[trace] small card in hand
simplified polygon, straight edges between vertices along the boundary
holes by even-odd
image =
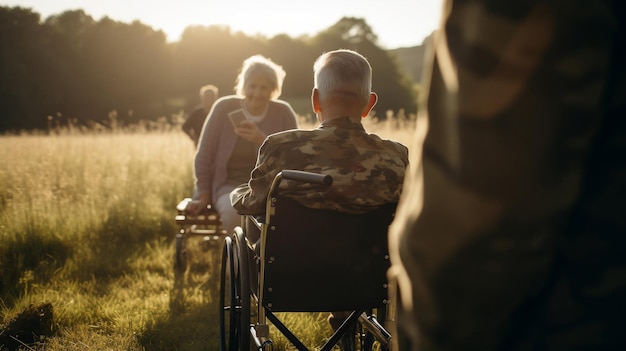
[[[241,122],[245,121],[246,119],[243,109],[239,109],[234,111],[233,111],[228,114],[230,120],[233,125],[234,128],[237,128]]]

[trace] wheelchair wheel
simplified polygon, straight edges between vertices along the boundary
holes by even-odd
[[[249,328],[250,326],[250,299],[249,278],[247,256],[247,251],[242,249],[242,243],[245,250],[245,240],[243,240],[243,233],[239,232],[232,237],[226,237],[222,257],[220,293],[220,351],[249,350],[250,340]]]
[[[250,325],[250,299],[251,295],[250,284],[250,276],[248,254],[248,250],[243,231],[237,229],[234,236],[237,249],[238,266],[239,274],[238,285],[239,289],[237,291],[239,298],[240,305],[239,332],[239,350],[243,351],[247,351],[251,350]]]
[[[185,244],[184,236],[181,232],[175,236],[175,248],[174,267],[176,272],[182,272],[186,269],[187,259],[186,261],[187,255]]]
[[[231,237],[226,237],[224,241],[224,247],[222,255],[220,282],[220,310],[219,314],[220,332],[220,351],[229,351],[237,348],[237,338],[233,331],[238,320],[236,304],[236,291],[235,284],[236,280],[235,267],[235,259]]]

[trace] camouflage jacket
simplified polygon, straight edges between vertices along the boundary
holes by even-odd
[[[351,121],[347,116],[326,121],[314,130],[291,130],[270,135],[261,146],[256,166],[252,172],[250,181],[231,192],[231,202],[238,212],[244,214],[258,214],[264,212],[266,200],[272,181],[280,170],[300,170],[332,175],[333,179],[333,186],[327,187],[319,185],[298,183],[286,180],[281,183],[280,194],[293,198],[308,207],[328,209],[350,213],[365,213],[382,204],[399,201],[405,170],[408,164],[408,149],[398,142],[382,139],[376,135],[367,133],[361,123]]]
[[[391,262],[390,277],[398,280],[401,299],[398,309],[397,326],[410,345],[395,344],[399,349],[424,351],[489,350],[626,350],[626,232],[626,15],[624,1],[446,1],[445,18],[435,40],[428,81],[427,103],[418,116],[417,139],[424,143],[415,145],[401,200],[389,234]],[[420,123],[428,126],[426,137]]]

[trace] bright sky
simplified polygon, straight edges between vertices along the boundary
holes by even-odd
[[[336,23],[340,18],[346,16],[364,18],[378,37],[380,46],[389,49],[419,45],[437,27],[441,10],[441,0],[284,0],[154,0],[150,1],[140,0],[0,0],[0,5],[9,7],[18,6],[31,8],[42,16],[42,20],[51,15],[62,13],[67,10],[82,9],[97,21],[106,15],[114,20],[129,23],[135,20],[165,32],[169,41],[177,41],[185,28],[190,25],[227,25],[234,31],[241,31],[249,35],[261,34],[270,37],[280,33],[295,37],[306,35],[312,36]]]

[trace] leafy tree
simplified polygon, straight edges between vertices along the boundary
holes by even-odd
[[[130,120],[150,117],[137,112],[145,112],[150,103],[158,99],[166,98],[166,84],[169,80],[167,72],[169,57],[167,53],[165,35],[161,31],[157,32],[146,26],[136,21],[130,24],[117,22],[105,17],[96,24],[85,40],[85,54],[84,59],[89,68],[84,74],[92,85],[87,97],[94,109],[99,115],[105,115],[112,110],[117,110],[121,117]]]
[[[269,40],[267,49],[268,55],[276,62],[283,66],[287,74],[283,88],[283,96],[288,97],[306,97],[310,96],[313,84],[312,73],[312,68],[313,62],[318,55],[315,49],[303,41],[294,39],[286,35],[282,34],[276,36]]]
[[[43,25],[46,36],[46,49],[54,69],[47,72],[44,79],[54,86],[54,89],[48,89],[46,110],[50,116],[58,117],[57,113],[73,117],[85,116],[90,112],[92,99],[86,98],[90,91],[91,84],[85,78],[90,69],[89,65],[85,60],[85,40],[96,24],[93,18],[81,10],[74,10],[51,16],[47,18]]]
[[[187,105],[198,103],[197,91],[200,86],[210,83],[218,86],[221,95],[232,94],[235,78],[244,59],[252,55],[265,51],[263,43],[256,39],[248,37],[240,33],[232,33],[229,27],[223,26],[189,26],[183,33],[180,42],[174,44],[173,65],[174,77],[172,81],[177,90],[177,94],[186,98],[192,102]]]
[[[287,73],[283,93],[283,98],[303,101],[309,98],[312,86],[312,64],[321,53],[339,48],[355,49],[369,59],[374,71],[374,89],[380,96],[379,104],[374,108],[379,116],[384,117],[387,110],[407,109],[415,112],[415,94],[407,77],[401,73],[396,59],[377,45],[377,37],[363,18],[345,17],[332,26],[312,37],[292,38],[283,34],[269,39],[262,36],[249,36],[222,26],[189,26],[179,42],[166,43],[165,34],[139,22],[123,23],[106,17],[96,21],[82,10],[74,10],[51,16],[42,22],[38,14],[29,9],[0,7],[0,109],[4,112],[0,123],[0,130],[15,129],[45,128],[49,116],[53,116],[52,122],[57,122],[60,116],[85,123],[91,120],[106,120],[110,112],[116,110],[120,122],[133,122],[139,119],[152,119],[173,113],[198,102],[197,91],[200,86],[211,82],[219,87],[222,95],[231,94],[242,61],[253,54],[263,54],[283,66]]]
[[[41,61],[41,57],[46,55],[42,41],[43,34],[40,25],[40,15],[28,9],[18,7],[12,8],[0,7],[0,110],[4,114],[0,122],[0,129],[19,129],[45,125],[45,116],[40,101],[45,95],[46,86],[38,77],[46,70],[45,63]]]
[[[326,33],[333,36],[337,36],[342,40],[349,43],[357,44],[365,42],[375,43],[377,41],[377,37],[371,28],[364,19],[352,17],[344,17],[335,24],[326,30]]]
[[[402,108],[409,112],[417,111],[416,100],[416,94],[409,79],[401,71],[398,63],[387,51],[380,48],[376,43],[377,38],[365,20],[351,17],[344,17],[335,24],[314,38],[314,44],[320,52],[328,51],[340,48],[346,48],[355,50],[368,58],[373,70],[373,89],[379,96],[379,101],[374,108],[375,115],[384,119],[388,110],[397,111]]]

